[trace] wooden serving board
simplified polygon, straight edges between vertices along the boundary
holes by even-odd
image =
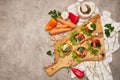
[[[96,15],[92,18],[87,21],[80,26],[88,24],[90,22],[94,22],[96,25],[96,30],[90,35],[92,36],[87,37],[89,36],[85,36],[85,42],[83,44],[79,44],[76,46],[72,46],[72,50],[70,54],[65,56],[64,58],[60,57],[58,50],[57,52],[57,47],[61,44],[66,43],[66,42],[71,44],[69,38],[70,40],[70,37],[71,33],[75,31],[76,30],[77,32],[81,32],[81,27],[78,27],[65,36],[60,40],[57,42],[56,43],[54,48],[55,56],[55,60],[53,64],[48,66],[44,68],[46,72],[49,76],[53,75],[53,74],[62,68],[73,67],[78,64],[80,63],[78,62],[74,59],[73,59],[72,55],[72,51],[75,50],[80,46],[87,48],[88,48],[88,43],[93,39],[99,39],[101,43],[101,48],[100,48],[97,56],[96,56],[92,54],[88,51],[86,56],[81,60],[81,62],[84,61],[96,61],[103,60],[105,58],[105,54],[104,39],[103,34],[102,27],[100,19],[100,15],[98,14]],[[99,36],[96,36],[96,32],[98,35]]]

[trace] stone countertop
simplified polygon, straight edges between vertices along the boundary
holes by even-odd
[[[78,78],[72,79],[70,77],[70,73],[67,72],[67,69],[63,69],[58,72],[51,77],[48,76],[45,72],[43,68],[45,66],[53,62],[54,55],[53,57],[46,55],[46,53],[49,49],[53,49],[50,46],[50,39],[47,37],[50,37],[48,33],[46,32],[44,28],[47,22],[50,18],[50,16],[48,16],[48,12],[51,10],[55,9],[61,11],[65,11],[70,4],[77,2],[77,0],[0,0],[0,80],[79,80]],[[87,0],[89,1],[93,1],[97,5],[101,12],[103,11],[101,10],[107,10],[111,12],[112,14],[112,18],[116,21],[120,22],[120,16],[119,18],[120,12],[120,8],[119,3],[120,5],[120,0]],[[120,48],[119,50],[114,53],[116,54],[113,54],[113,60],[110,64],[111,67],[114,80],[119,80],[120,78],[120,64],[119,60],[120,56]],[[119,42],[120,40],[120,34],[119,36]]]

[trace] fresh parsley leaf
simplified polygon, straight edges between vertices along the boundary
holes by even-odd
[[[85,49],[84,47],[80,47],[78,48],[80,53],[83,53]]]
[[[94,23],[90,25],[94,30],[96,28],[96,24]]]
[[[112,32],[114,30],[114,26],[113,28],[111,24],[105,24],[106,29],[107,28]]]
[[[77,44],[78,43],[82,40],[81,37],[77,37],[76,40]]]
[[[49,50],[47,53],[49,56],[52,56],[52,51]]]
[[[105,24],[105,27],[108,29],[105,29],[105,33],[106,37],[109,37],[110,36],[110,32],[111,32],[115,29],[113,28],[115,27],[110,24]]]
[[[60,11],[52,10],[47,14],[51,15],[51,17],[56,18],[60,17],[61,15]]]
[[[110,36],[110,32],[109,29],[105,29],[105,34],[108,38]]]

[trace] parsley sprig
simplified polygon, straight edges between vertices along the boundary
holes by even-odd
[[[105,29],[105,33],[106,37],[109,37],[110,36],[110,32],[111,32],[115,29],[113,28],[115,27],[110,24],[105,24],[105,27],[108,29]]]
[[[60,17],[61,16],[61,12],[60,11],[52,10],[47,14],[51,15],[51,17],[56,18]]]

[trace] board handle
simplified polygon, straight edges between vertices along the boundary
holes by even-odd
[[[57,72],[57,71],[63,67],[60,63],[55,63],[53,64],[48,66],[44,68],[47,74],[50,76]]]

